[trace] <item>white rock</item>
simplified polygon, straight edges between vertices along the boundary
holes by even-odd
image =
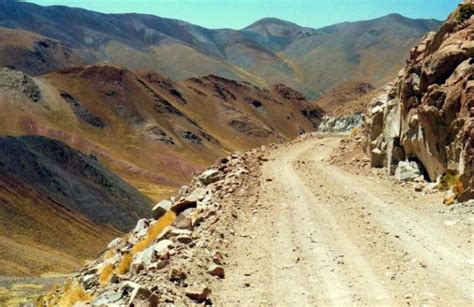
[[[123,239],[119,237],[113,240],[107,245],[107,249],[114,249],[118,247],[122,242],[123,244]]]
[[[174,245],[173,241],[165,239],[160,241],[154,245],[152,247],[156,253],[158,257],[160,257],[164,255],[170,251],[170,249],[172,249]]]
[[[199,175],[198,179],[202,184],[207,185],[222,179],[223,174],[219,171],[215,169],[210,169],[205,171],[200,175]]]
[[[412,181],[419,177],[421,173],[419,167],[417,163],[413,161],[400,161],[395,171],[395,176],[396,180],[401,181]]]
[[[137,224],[133,231],[132,231],[138,239],[146,235],[148,230],[148,221],[145,219],[140,219],[137,223]]]

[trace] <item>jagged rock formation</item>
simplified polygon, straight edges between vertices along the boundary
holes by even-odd
[[[224,267],[225,257],[219,250],[226,243],[230,227],[236,217],[236,213],[239,209],[234,202],[227,199],[235,193],[244,193],[245,187],[255,180],[255,176],[249,176],[250,172],[257,173],[259,164],[266,160],[266,146],[242,154],[234,153],[220,160],[217,164],[193,179],[189,186],[183,186],[177,195],[159,203],[153,209],[154,218],[139,220],[135,228],[125,236],[112,240],[98,258],[85,267],[62,287],[51,292],[40,298],[38,303],[52,305],[73,304],[80,300],[88,306],[118,305],[123,306],[155,306],[165,304],[179,304],[212,303],[210,284],[212,279],[225,277]]]
[[[337,116],[324,116],[320,125],[318,129],[319,132],[344,133],[352,131],[352,129],[362,126],[364,122],[363,114],[359,113],[354,113],[356,114],[352,114]]]
[[[387,85],[383,94],[373,100],[368,107],[365,124],[367,137],[366,150],[374,167],[387,167],[392,174],[400,161],[409,160],[420,162],[428,179],[434,181],[445,175],[456,177],[455,189],[461,200],[474,198],[473,174],[474,170],[474,58],[474,32],[473,5],[467,2],[458,7],[437,32],[431,32],[426,35],[418,46],[412,49],[406,67],[401,71],[395,81]]]

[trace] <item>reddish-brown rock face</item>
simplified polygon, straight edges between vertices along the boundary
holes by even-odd
[[[387,86],[385,93],[372,101],[367,112],[366,126],[367,134],[367,151],[371,157],[373,166],[387,166],[392,173],[399,161],[407,159],[421,162],[429,179],[433,181],[447,173],[454,174],[462,184],[462,192],[458,195],[462,199],[473,198],[474,148],[474,23],[473,14],[460,16],[460,12],[467,4],[461,4],[436,33],[431,32],[426,35],[418,46],[412,49],[406,66],[395,81]]]

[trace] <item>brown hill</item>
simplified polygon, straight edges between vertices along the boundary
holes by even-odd
[[[314,102],[318,106],[325,110],[328,113],[336,115],[356,113],[360,112],[365,108],[368,103],[364,105],[358,102],[364,98],[362,97],[370,96],[374,88],[370,83],[352,81],[343,83],[335,87],[328,91],[321,97]]]
[[[150,71],[133,72],[115,65],[93,65],[67,68],[39,77],[31,77],[23,73],[7,69],[0,69],[0,134],[13,136],[34,135],[57,140],[93,158],[87,158],[90,164],[95,158],[156,202],[169,195],[194,174],[228,152],[291,139],[301,133],[315,130],[323,114],[322,110],[313,106],[298,92],[283,85],[277,85],[270,89],[262,89],[249,84],[212,76],[191,79],[178,83]],[[4,234],[5,248],[1,249],[2,259],[12,259],[34,240],[38,240],[38,247],[47,246],[47,254],[36,261],[19,257],[19,263],[28,263],[27,268],[21,267],[12,260],[5,265],[6,273],[35,273],[55,269],[46,265],[61,252],[69,255],[68,262],[57,266],[60,271],[76,266],[79,259],[94,255],[98,248],[118,230],[125,230],[129,224],[124,223],[122,213],[131,219],[147,215],[147,208],[137,207],[136,202],[112,198],[92,200],[88,195],[94,191],[93,186],[83,189],[73,181],[74,173],[85,166],[77,165],[61,165],[63,172],[50,175],[61,185],[65,185],[75,191],[57,196],[54,187],[38,179],[32,183],[24,178],[37,178],[27,172],[17,181],[13,170],[23,168],[9,160],[1,164],[11,167],[10,172],[4,172],[1,182],[9,192],[0,196],[5,203],[12,204],[14,210],[2,211],[2,219],[7,220],[14,214],[15,225],[24,225],[25,216],[32,215],[31,230],[17,226]],[[63,150],[50,150],[51,159],[61,158],[72,163],[74,157],[64,156]],[[22,156],[12,150],[11,158],[20,156],[26,166],[38,159],[32,154]],[[72,248],[70,238],[73,228],[81,238]],[[49,219],[54,227],[51,231],[39,231]],[[3,148],[8,152],[13,148],[7,141]],[[65,233],[61,235],[57,231],[66,223]],[[87,197],[77,202],[78,193]],[[31,236],[32,232],[41,235],[41,239]],[[119,185],[105,182],[106,186],[115,187]],[[58,245],[59,241],[64,241],[64,248]],[[117,204],[105,210],[110,203]],[[91,238],[99,233],[100,239]],[[13,237],[18,239],[14,242],[8,242]],[[145,198],[138,193],[135,197]]]
[[[26,275],[50,272],[66,272],[78,268],[84,259],[96,255],[112,237],[133,227],[139,216],[148,215],[151,201],[106,169],[93,157],[84,155],[57,141],[37,136],[25,136],[23,137],[0,137],[0,248],[1,260],[0,275]]]
[[[51,39],[29,32],[17,29],[12,29],[0,27],[0,67],[8,67],[20,70],[32,75],[40,75],[55,70],[59,68],[83,63],[79,56],[58,41]]]

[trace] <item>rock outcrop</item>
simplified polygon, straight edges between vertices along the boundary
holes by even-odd
[[[320,125],[318,128],[319,132],[344,133],[351,132],[354,128],[358,128],[364,124],[364,119],[363,114],[359,113],[354,113],[356,114],[352,114],[337,116],[324,116]]]
[[[412,49],[406,67],[401,71],[395,81],[387,85],[383,94],[372,100],[366,113],[365,129],[366,133],[366,152],[370,156],[372,167],[386,167],[392,175],[400,161],[409,160],[419,162],[428,180],[436,181],[445,176],[454,176],[460,201],[474,197],[473,179],[474,167],[474,58],[474,30],[473,5],[467,2],[458,7],[437,32],[430,32],[424,37],[419,45]]]

